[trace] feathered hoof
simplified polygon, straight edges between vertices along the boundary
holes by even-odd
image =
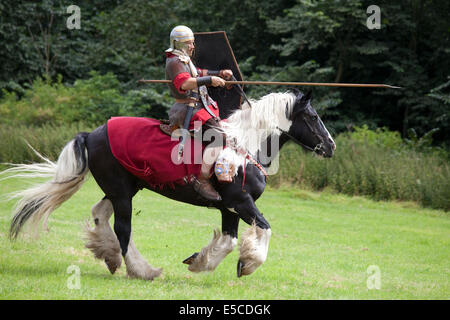
[[[153,268],[152,272],[146,280],[153,280],[155,278],[159,277],[161,274],[163,270],[162,268]]]
[[[184,264],[191,265],[194,261],[196,257],[197,257],[199,253],[197,252],[193,254],[189,257],[184,260],[183,261]]]
[[[107,257],[105,259],[105,263],[107,267],[111,274],[114,274],[117,269],[120,268],[122,262],[122,258],[121,255],[111,258]]]
[[[250,260],[245,262],[240,259],[238,260],[237,269],[237,277],[240,277],[249,275],[256,271],[257,268],[261,265],[262,265],[263,261],[258,261]]]
[[[160,276],[162,272],[162,268],[154,268],[148,265],[145,269],[137,270],[132,270],[131,268],[127,268],[127,274],[129,278],[136,279],[140,279],[144,280],[151,281],[155,278],[159,277]]]

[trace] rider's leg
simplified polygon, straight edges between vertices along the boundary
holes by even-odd
[[[222,199],[210,182],[210,178],[212,174],[211,170],[222,148],[221,146],[216,147],[212,146],[208,146],[204,151],[202,163],[201,170],[197,183],[194,186],[195,190],[199,193],[205,198],[212,201],[219,201]]]
[[[225,137],[220,128],[218,123],[214,119],[209,119],[203,126],[202,130],[203,132],[203,141],[211,141],[205,149],[203,154],[201,170],[197,183],[194,184],[194,189],[205,198],[212,201],[219,201],[222,199],[210,182],[210,178],[212,174],[211,170],[220,153],[224,146],[225,141]]]

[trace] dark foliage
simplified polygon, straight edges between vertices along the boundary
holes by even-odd
[[[19,98],[36,78],[45,75],[55,80],[61,75],[65,84],[72,86],[77,79],[89,79],[92,69],[103,75],[111,71],[120,82],[120,93],[129,97],[132,90],[142,90],[139,103],[133,102],[136,114],[163,117],[171,101],[166,95],[167,89],[164,85],[140,85],[135,82],[141,78],[162,78],[164,74],[164,50],[168,45],[168,34],[175,25],[186,24],[196,31],[226,30],[245,78],[255,80],[356,82],[361,83],[385,83],[402,86],[403,90],[314,88],[315,105],[334,133],[344,131],[353,126],[365,124],[372,128],[384,126],[400,132],[406,139],[413,128],[419,137],[435,128],[433,137],[436,143],[447,144],[450,133],[450,107],[449,80],[450,26],[448,17],[450,2],[442,0],[377,1],[381,11],[381,29],[368,30],[366,22],[370,15],[366,11],[371,2],[362,0],[334,1],[316,0],[250,1],[185,1],[112,0],[76,1],[81,10],[81,30],[68,30],[66,21],[70,15],[66,10],[72,3],[66,0],[18,1],[0,1],[0,88],[16,92]],[[249,95],[255,97],[268,92],[285,88],[255,86],[246,88]]]

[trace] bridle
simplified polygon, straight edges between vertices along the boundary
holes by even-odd
[[[278,127],[276,128],[281,132],[286,135],[293,141],[297,144],[310,151],[315,152],[320,150],[323,146],[324,141],[317,131],[312,128],[312,127],[306,119],[304,115],[302,115],[302,119],[310,131],[319,141],[319,143],[313,148],[309,146],[306,145],[290,134],[289,133],[289,132]],[[294,121],[296,117],[296,115],[295,114],[293,118]]]
[[[315,152],[323,148],[323,140],[321,136],[317,133],[307,121],[304,115],[303,114],[302,118],[308,128],[313,134],[320,142],[313,148],[309,146],[306,145],[293,136],[287,131],[282,129],[277,126],[276,128],[282,133],[289,137],[292,141],[306,149],[310,151]],[[251,104],[242,88],[238,85],[234,85],[233,87],[236,88],[240,95],[241,95],[251,108]],[[232,79],[232,80],[236,80],[236,79],[233,74]]]
[[[323,148],[323,140],[321,136],[314,130],[306,120],[303,116],[304,123],[305,122],[309,129],[313,134],[315,136],[319,139],[320,142],[313,148],[309,146],[306,145],[290,134],[289,133],[289,132],[278,127],[276,128],[283,134],[284,134],[289,137],[292,141],[306,149],[310,151],[315,152]]]

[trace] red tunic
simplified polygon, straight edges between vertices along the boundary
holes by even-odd
[[[180,162],[174,161],[174,156],[178,151],[178,140],[174,140],[165,134],[160,129],[160,121],[151,118],[131,117],[112,117],[107,124],[109,142],[111,150],[114,156],[124,168],[135,176],[146,181],[151,188],[161,188],[165,186],[170,186],[173,188],[175,183],[183,185],[190,182],[192,177],[196,177],[200,174],[202,158],[202,152],[204,147],[201,142],[196,139],[187,139],[185,144],[183,157]]]

